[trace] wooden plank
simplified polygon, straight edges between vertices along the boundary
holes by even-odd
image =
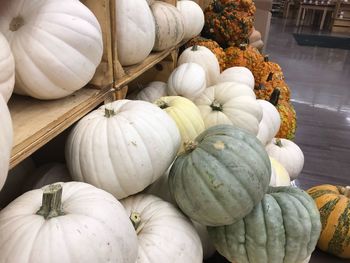
[[[99,90],[88,88],[84,88],[69,96],[63,99],[50,101],[42,101],[27,97],[14,95],[9,102],[9,107],[12,118],[14,131],[14,141],[10,163],[10,169],[16,165],[59,134],[93,109],[103,101],[110,88],[108,86],[103,89]]]
[[[102,88],[113,83],[113,61],[112,52],[111,25],[110,12],[111,14],[110,0],[81,0],[81,2],[87,6],[94,14],[99,22],[102,31],[103,39],[103,54],[101,62],[97,69],[95,74],[93,78],[89,83],[97,87]]]

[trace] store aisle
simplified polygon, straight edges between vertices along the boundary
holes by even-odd
[[[279,63],[283,70],[288,84],[292,91],[292,101],[296,109],[298,120],[298,127],[295,141],[303,150],[305,157],[305,164],[303,172],[296,181],[297,185],[304,189],[320,184],[328,183],[344,185],[350,185],[350,50],[333,49],[316,47],[298,46],[292,35],[295,30],[294,26],[288,21],[278,18],[273,18],[267,47],[265,52],[270,55],[270,59]],[[320,252],[316,252],[310,263],[339,263],[350,261],[337,259]]]

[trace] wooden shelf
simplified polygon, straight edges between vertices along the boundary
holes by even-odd
[[[63,99],[50,101],[42,101],[27,97],[15,95],[10,99],[9,106],[13,122],[14,134],[14,141],[10,163],[10,168],[12,168],[62,132],[103,102],[111,87],[111,85],[102,89],[95,89],[91,87],[86,87]],[[138,65],[123,68],[126,74],[115,82],[114,88],[121,88],[141,75],[149,69],[169,56],[178,47],[174,47],[170,49],[162,52],[151,53],[148,58]]]

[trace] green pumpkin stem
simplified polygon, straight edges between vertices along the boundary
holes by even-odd
[[[143,225],[141,223],[141,217],[139,213],[137,212],[132,212],[130,216],[130,219],[136,232],[136,234],[139,234],[143,227]]]
[[[283,147],[282,142],[280,138],[276,138],[275,142],[275,146],[276,145],[279,147]]]
[[[198,51],[198,45],[193,45],[191,51]]]
[[[270,72],[266,80],[267,81],[271,81],[273,78],[274,73],[272,72]]]
[[[196,149],[196,148],[198,145],[198,143],[194,141],[188,140],[190,141],[185,141],[184,144],[184,149],[186,153],[189,153]]]
[[[53,184],[44,188],[44,190],[42,200],[42,205],[38,211],[37,210],[36,214],[42,216],[47,220],[56,217],[64,215],[64,213],[62,207],[62,192],[63,190],[61,185],[59,184]]]
[[[211,107],[213,111],[223,111],[223,107],[222,107],[221,103],[214,99],[214,100],[211,105],[210,107]]]
[[[165,109],[169,107],[169,105],[164,101],[160,99],[156,101],[155,104],[162,109]]]
[[[105,107],[105,117],[108,118],[109,118],[116,115],[115,111],[112,109]]]
[[[280,90],[277,88],[275,88],[272,93],[270,97],[270,98],[269,102],[275,106],[277,106],[279,101],[280,95]]]
[[[20,16],[13,18],[10,23],[9,28],[13,32],[18,30],[18,29],[24,25],[24,19]]]

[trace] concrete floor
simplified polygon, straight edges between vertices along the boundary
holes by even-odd
[[[316,47],[298,46],[292,35],[297,30],[292,21],[273,17],[268,42],[265,53],[270,55],[270,60],[279,63],[283,70],[288,84],[292,91],[292,102],[295,106],[298,118],[298,127],[295,141],[303,151],[305,156],[305,165],[302,173],[295,183],[303,189],[307,189],[311,186],[328,183],[342,185],[350,185],[350,50],[333,49]],[[316,250],[313,254],[310,263],[345,263],[350,261],[337,258]],[[222,263],[228,261],[217,255],[207,262],[218,262]],[[304,27],[303,32],[314,32],[311,28]]]

